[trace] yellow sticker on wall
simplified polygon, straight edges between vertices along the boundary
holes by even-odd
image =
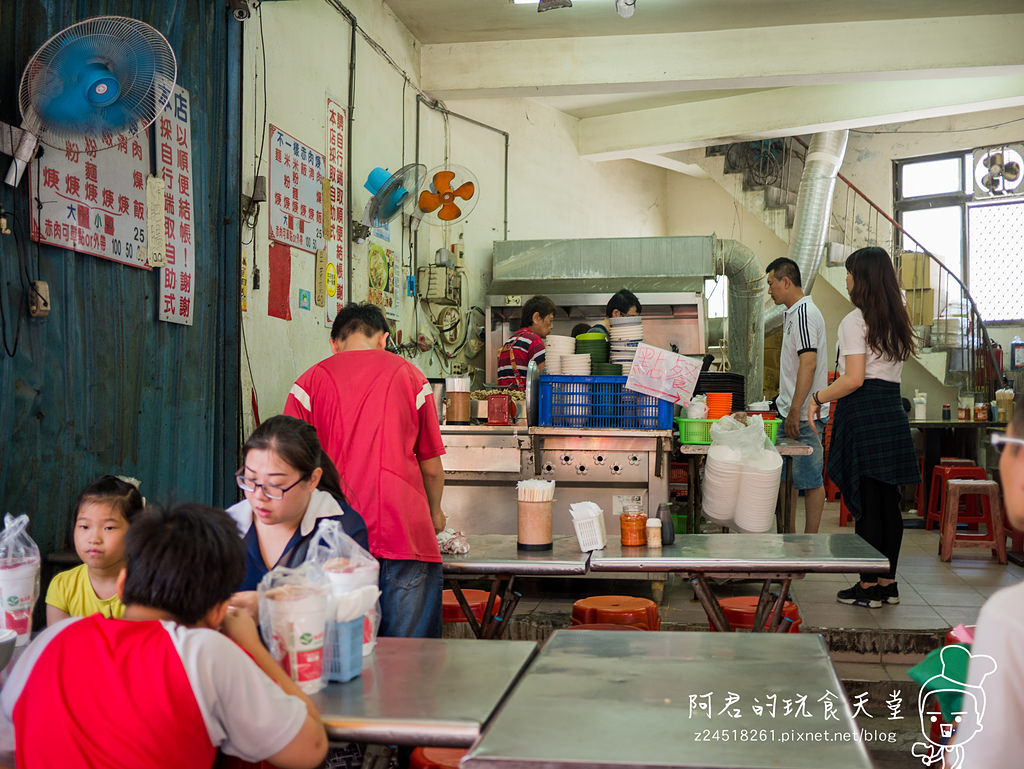
[[[335,265],[332,261],[327,264],[326,277],[326,286],[327,294],[331,297],[335,296],[337,289],[337,278]]]

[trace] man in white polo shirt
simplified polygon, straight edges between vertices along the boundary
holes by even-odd
[[[828,413],[828,403],[821,406],[821,419],[816,420],[817,433],[807,421],[800,421],[808,413],[808,402],[812,394],[827,385],[826,327],[822,314],[802,289],[799,266],[793,260],[783,257],[772,261],[766,269],[768,292],[775,304],[786,306],[780,362],[780,391],[775,405],[784,422],[786,437],[798,440],[812,447],[812,455],[793,457],[794,486],[805,494],[805,533],[817,533],[825,500],[823,481],[823,451],[820,439]]]

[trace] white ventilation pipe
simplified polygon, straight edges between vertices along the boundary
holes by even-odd
[[[715,273],[728,276],[728,304],[729,310],[727,339],[730,368],[733,372],[744,375],[746,402],[751,403],[763,400],[764,323],[765,317],[765,278],[762,263],[753,251],[739,241],[733,240],[722,240],[715,238],[713,248]]]
[[[847,148],[848,130],[817,133],[812,138],[808,149],[800,182],[788,256],[799,265],[804,293],[809,295],[819,270],[827,237],[836,178]],[[781,328],[785,307],[771,305],[764,319],[764,332],[769,334]],[[764,300],[767,305],[770,301],[765,294]]]

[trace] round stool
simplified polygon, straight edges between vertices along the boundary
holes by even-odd
[[[573,625],[588,624],[602,624],[633,625],[645,630],[660,630],[660,619],[655,602],[645,598],[611,595],[613,596],[595,596],[578,600],[574,603],[571,620]]]
[[[758,596],[742,596],[738,597],[724,598],[718,601],[726,618],[734,629],[753,629],[758,600]],[[798,633],[802,620],[797,606],[792,600],[787,600],[783,607],[782,617],[792,620],[788,633]],[[768,627],[770,616],[766,619],[764,628]]]
[[[564,629],[569,630],[600,630],[623,631],[632,631],[643,632],[643,628],[632,625],[625,625],[606,623],[593,623],[589,624],[573,624]]]
[[[468,622],[466,617],[452,589],[444,589],[442,596],[442,614],[443,622]],[[490,593],[486,591],[477,589],[463,589],[462,592],[474,615],[478,622],[481,622]],[[500,608],[501,600],[499,596],[495,596],[494,603],[492,607],[492,616],[497,616]]]
[[[409,769],[458,769],[460,760],[468,751],[468,749],[432,747],[417,747],[410,753]]]

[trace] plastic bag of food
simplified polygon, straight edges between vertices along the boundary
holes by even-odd
[[[781,456],[765,433],[763,420],[759,415],[753,417],[726,415],[710,427],[712,443],[708,453],[704,481],[703,512],[711,519],[723,525],[731,525],[743,532],[767,533],[774,525],[774,514],[780,481],[782,464]]]
[[[306,562],[318,564],[324,571],[329,582],[332,602],[332,622],[341,623],[365,615],[362,654],[367,655],[372,652],[380,623],[379,590],[379,564],[375,558],[345,533],[340,522],[327,520],[320,523],[307,551]],[[360,597],[345,597],[358,590]],[[375,592],[359,589],[373,587]]]
[[[304,692],[312,694],[320,690],[327,682],[328,668],[325,652],[331,589],[323,570],[318,564],[307,562],[297,568],[277,567],[268,572],[258,584],[260,630],[271,654]]]
[[[40,593],[40,553],[37,545],[27,533],[29,517],[23,514],[16,517],[8,513],[4,518],[4,528],[0,535],[0,598],[3,608],[0,618],[3,628],[14,630],[17,634],[16,646],[20,646],[29,642],[31,631],[31,620],[34,607]]]

